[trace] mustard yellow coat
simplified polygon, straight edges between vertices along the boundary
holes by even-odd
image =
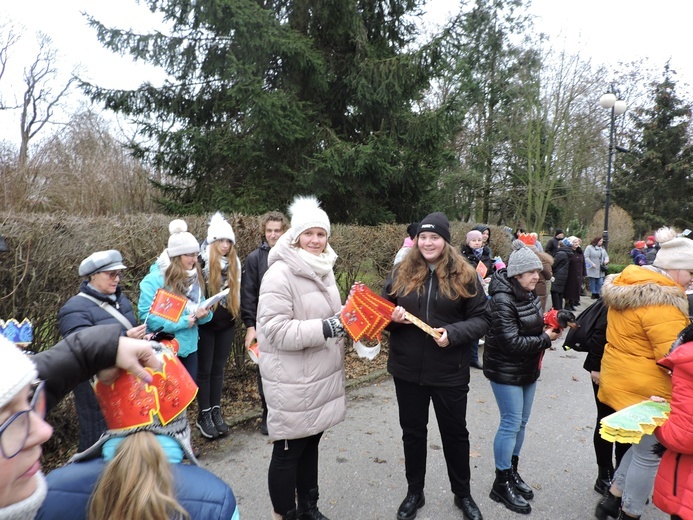
[[[656,361],[664,357],[681,330],[690,323],[688,316],[688,301],[683,288],[662,271],[652,266],[642,266],[629,265],[620,274],[608,276],[602,289],[602,297],[608,309],[607,342],[601,364],[599,400],[617,411],[655,395],[671,399],[671,378],[665,370],[656,365]]]

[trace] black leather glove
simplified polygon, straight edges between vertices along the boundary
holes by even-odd
[[[326,339],[330,338],[345,337],[347,333],[342,323],[340,317],[339,313],[335,315],[322,321],[323,334]]]

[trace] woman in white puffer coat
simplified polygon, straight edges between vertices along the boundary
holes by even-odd
[[[259,364],[268,410],[267,426],[270,438],[274,443],[268,481],[275,518],[292,519],[328,520],[318,511],[318,447],[323,431],[345,420],[346,409],[343,338],[345,332],[338,315],[341,309],[341,300],[332,269],[337,257],[327,242],[330,232],[329,219],[314,197],[298,197],[290,206],[291,226],[270,251],[268,259],[269,268],[262,280],[258,306],[258,326]]]

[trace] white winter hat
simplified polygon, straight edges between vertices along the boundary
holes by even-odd
[[[299,235],[308,229],[313,227],[317,227],[325,230],[329,238],[330,234],[330,221],[325,211],[320,208],[320,203],[315,196],[297,196],[289,207],[288,211],[291,218],[291,227],[294,239],[298,238]]]
[[[170,236],[168,241],[167,254],[171,258],[185,254],[199,253],[199,244],[193,235],[187,231],[187,224],[182,219],[176,219],[170,222],[169,227]]]
[[[206,242],[209,244],[221,239],[227,239],[235,244],[235,235],[232,227],[218,210],[210,219]]]
[[[29,356],[23,353],[13,342],[1,335],[0,336],[0,409],[6,405],[25,387],[38,377],[37,371]]]
[[[693,240],[685,237],[679,237],[673,228],[663,227],[658,230],[655,234],[656,240],[660,244],[660,248],[656,255],[653,265],[662,269],[670,269],[693,270]]]

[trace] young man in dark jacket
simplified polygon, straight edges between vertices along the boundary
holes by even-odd
[[[257,339],[256,322],[257,308],[261,281],[268,268],[268,256],[271,248],[288,228],[288,219],[281,212],[269,212],[262,216],[261,227],[263,233],[262,244],[247,256],[242,273],[241,286],[241,317],[246,327],[245,346],[247,350]],[[260,373],[258,370],[258,388],[262,403],[262,410],[261,433],[267,436],[267,407],[261,381]]]

